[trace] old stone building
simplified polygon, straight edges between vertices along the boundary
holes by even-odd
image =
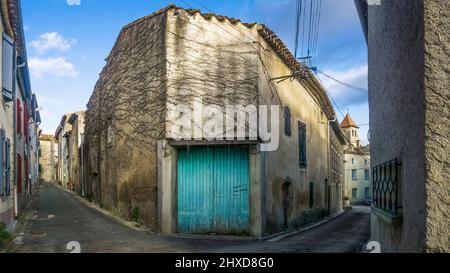
[[[331,215],[339,213],[343,210],[343,199],[345,195],[346,182],[344,172],[344,148],[346,147],[347,141],[341,129],[337,120],[330,122],[330,165],[329,184],[326,185],[326,198],[328,201],[328,211]]]
[[[52,182],[56,180],[56,165],[58,157],[57,154],[58,144],[54,136],[46,134],[41,134],[39,138],[40,146],[39,144],[40,149],[39,154],[39,178],[41,182]]]
[[[63,116],[55,134],[55,138],[58,144],[58,158],[56,166],[56,179],[63,187],[77,192],[81,195],[84,195],[83,187],[83,183],[81,182],[83,170],[82,169],[82,147],[84,131],[84,114],[83,110],[78,112],[70,113]]]
[[[264,25],[242,23],[237,19],[180,8],[172,5],[123,27],[120,33],[89,101],[86,113],[85,147],[85,180],[87,197],[126,218],[133,219],[163,233],[202,233],[249,234],[259,237],[304,225],[322,218],[329,212],[339,212],[342,174],[338,172],[332,179],[331,148],[336,147],[334,157],[342,160],[342,143],[338,126],[330,129],[329,122],[335,120],[335,113],[326,92],[312,73],[302,67],[276,35]],[[210,111],[221,114],[228,106],[244,106],[244,137],[234,137],[239,129],[233,126],[225,128],[226,133],[211,138],[196,135],[197,128],[210,125],[201,114]],[[271,139],[260,132],[253,138],[251,116],[265,112],[273,116],[267,126],[272,128]],[[178,135],[172,129],[180,120],[176,108],[180,105],[187,106],[184,112],[193,114],[192,118],[183,119],[181,124],[190,128]],[[225,114],[225,119],[215,124],[216,128],[237,120],[234,112]],[[293,79],[282,81],[272,79],[285,75]],[[195,113],[202,108],[199,118]],[[230,132],[233,138],[225,138]]]
[[[368,6],[366,1],[356,0],[357,6],[368,43],[369,67],[369,96],[371,135],[371,154],[374,190],[371,229],[371,239],[380,242],[382,252],[450,252],[450,159],[449,155],[450,125],[449,58],[450,30],[450,2],[435,0],[381,1]]]

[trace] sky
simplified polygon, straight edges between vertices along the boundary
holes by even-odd
[[[296,0],[128,0],[22,0],[23,17],[32,87],[37,96],[41,112],[43,132],[53,134],[63,114],[71,112],[84,110],[108,55],[122,27],[126,24],[166,6],[171,3],[187,8],[192,7],[207,12],[204,6],[218,14],[238,18],[245,22],[256,22],[265,24],[277,33],[291,51],[294,51],[295,31],[295,12]],[[346,83],[367,89],[367,49],[353,0],[323,0],[315,65],[323,72]],[[341,85],[320,74],[320,78],[336,103],[335,109],[339,120],[348,112],[360,127],[360,136],[366,144],[369,120],[367,92],[351,89]]]

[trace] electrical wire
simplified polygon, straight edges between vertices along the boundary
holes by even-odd
[[[351,84],[346,83],[335,78],[329,75],[318,69],[315,69],[317,72],[334,81],[342,85],[360,92],[366,93],[366,94],[368,93],[368,89],[355,86]]]

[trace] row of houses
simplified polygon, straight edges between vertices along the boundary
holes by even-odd
[[[82,146],[84,134],[84,112],[80,111],[63,115],[54,135],[41,135],[40,141],[41,151],[41,157],[40,164],[41,168],[40,179],[43,182],[58,182],[63,188],[74,191],[84,197],[83,169],[82,166],[83,159]]]
[[[325,90],[316,77],[296,60],[276,34],[264,25],[244,23],[236,19],[171,5],[125,26],[120,33],[88,103],[87,111],[64,115],[54,136],[46,138],[47,160],[49,171],[44,180],[53,180],[125,218],[134,220],[164,234],[185,233],[246,234],[259,238],[289,229],[303,226],[331,214],[341,213],[343,206],[344,182],[344,151],[347,142]],[[221,110],[231,106],[240,106],[245,109],[242,127],[246,133],[239,138],[239,126],[232,126],[220,137],[194,136],[195,128],[203,124],[208,127],[207,118],[185,115],[179,123],[178,106],[183,105],[189,113],[204,107],[206,113],[212,104]],[[271,138],[261,133],[261,123],[252,128],[251,119],[265,110],[268,105],[266,113],[270,116],[266,130],[272,127]],[[216,124],[215,132],[227,120],[239,120],[239,113],[233,112]],[[286,75],[293,80],[278,81],[273,79]],[[182,131],[172,130],[177,123],[182,125]]]
[[[39,138],[40,132],[39,125],[41,121],[36,96],[31,89],[26,49],[21,14],[20,0],[1,0],[0,5],[1,22],[0,27],[2,35],[1,52],[1,79],[2,91],[0,107],[0,222],[12,228],[21,209],[26,203],[31,194],[39,185]]]

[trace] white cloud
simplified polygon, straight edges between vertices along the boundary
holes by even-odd
[[[66,0],[67,4],[71,6],[77,5],[77,6],[81,5],[81,0]]]
[[[356,90],[345,86],[321,74],[318,75],[331,95],[339,104],[349,104],[367,101],[367,92],[360,90]],[[363,88],[367,88],[368,69],[367,65],[362,65],[360,66],[351,68],[347,70],[324,70],[323,72],[328,75],[344,83],[352,85],[358,87]]]
[[[76,77],[78,74],[78,72],[73,64],[69,62],[63,57],[59,57],[55,58],[50,57],[48,58],[29,58],[29,65],[32,77],[40,80],[44,78],[44,75],[47,75],[57,77]]]
[[[42,54],[50,50],[58,50],[56,51],[64,52],[70,50],[72,46],[77,42],[73,39],[69,40],[65,39],[62,35],[57,32],[48,32],[40,35],[38,40],[33,41],[29,44],[40,54]]]

